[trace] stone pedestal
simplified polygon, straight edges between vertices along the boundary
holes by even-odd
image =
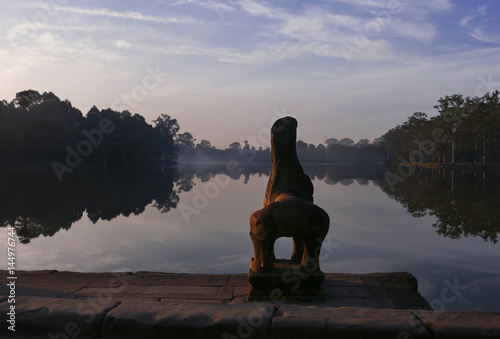
[[[276,302],[288,300],[297,301],[321,301],[325,300],[325,295],[321,287],[324,280],[324,274],[320,271],[309,273],[301,269],[300,262],[283,259],[275,260],[274,266],[274,270],[269,272],[255,272],[249,269],[249,282],[248,301],[271,301]]]

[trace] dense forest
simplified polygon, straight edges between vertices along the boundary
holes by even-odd
[[[242,163],[270,163],[270,147],[256,149],[245,140],[243,144],[232,142],[227,149],[217,149],[207,140],[197,141],[190,132],[179,133],[180,127],[177,120],[163,113],[150,124],[141,115],[127,111],[119,112],[108,109],[99,110],[95,105],[84,115],[67,100],[62,100],[51,92],[40,93],[33,90],[18,92],[12,102],[0,101],[0,167],[11,167],[33,165],[50,166],[60,181],[80,166],[128,167],[150,163],[199,162],[226,162],[232,160]],[[500,110],[499,91],[479,97],[466,97],[456,94],[439,99],[435,107],[440,112],[437,116],[429,118],[426,113],[415,112],[404,123],[393,128],[372,142],[367,139],[361,139],[356,143],[350,138],[337,139],[333,137],[318,145],[309,144],[301,140],[297,141],[297,154],[302,163],[375,163],[386,162],[409,163],[465,163],[482,164],[500,162]]]
[[[125,111],[119,112],[108,109],[100,110],[94,106],[84,115],[67,100],[62,100],[50,92],[39,93],[33,90],[27,90],[16,94],[12,102],[0,101],[0,164],[12,166],[28,164],[50,165],[61,181],[66,173],[70,173],[81,164],[90,165],[101,165],[106,167],[131,166],[155,160],[172,161],[176,159],[176,148],[174,138],[179,129],[178,122],[167,115],[160,115],[151,125],[146,122],[143,116]]]
[[[383,135],[381,139],[386,150],[388,159],[396,162],[423,163],[427,162],[456,164],[457,163],[483,164],[500,162],[500,110],[499,91],[481,96],[467,97],[457,94],[440,98],[435,106],[439,113],[436,117],[428,118],[427,114],[418,111],[408,118],[406,122],[393,128]]]

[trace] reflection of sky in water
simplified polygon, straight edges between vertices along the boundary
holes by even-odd
[[[315,179],[315,203],[328,211],[332,221],[322,254],[322,269],[326,272],[366,273],[407,271],[415,275],[419,282],[419,290],[434,307],[449,310],[469,310],[500,311],[500,255],[498,245],[473,237],[454,240],[438,235],[432,225],[434,217],[413,218],[399,203],[391,199],[372,183],[361,185],[356,181],[347,186],[341,184],[331,185]],[[18,244],[17,267],[22,270],[51,269],[74,271],[153,271],[187,273],[246,273],[253,248],[250,238],[248,219],[251,213],[261,208],[268,177],[253,175],[245,185],[243,176],[237,181],[231,180],[228,185],[220,190],[197,215],[191,215],[187,225],[179,206],[166,214],[161,214],[154,208],[148,207],[142,215],[126,217],[121,216],[109,222],[101,220],[94,225],[85,216],[67,231],[61,230],[52,237],[37,237],[27,245]],[[195,179],[195,189],[180,195],[181,203],[192,207],[199,191],[206,189],[208,183]],[[279,239],[276,244],[277,257],[289,256],[291,252],[291,239]],[[0,235],[1,244],[6,244],[6,231]],[[228,177],[218,176],[219,180],[226,181]]]

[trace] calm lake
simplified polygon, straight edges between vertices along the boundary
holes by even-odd
[[[241,165],[235,164],[179,165],[173,168],[153,169],[130,169],[117,172],[84,171],[67,174],[61,184],[51,171],[0,171],[0,225],[4,227],[0,235],[0,250],[5,254],[7,246],[7,225],[15,225],[19,239],[16,246],[16,262],[18,270],[50,269],[87,272],[122,271],[149,271],[183,273],[247,273],[253,247],[249,235],[249,216],[262,205],[271,165]],[[321,270],[329,273],[410,272],[418,279],[419,291],[436,310],[472,310],[500,312],[500,246],[498,242],[500,230],[500,173],[496,170],[469,172],[418,169],[410,175],[398,170],[375,165],[353,166],[305,166],[304,169],[313,181],[315,203],[327,211],[331,220],[330,230],[322,250]],[[282,238],[276,242],[276,257],[289,257],[292,249],[292,239]],[[4,257],[3,267],[7,268],[7,256]]]

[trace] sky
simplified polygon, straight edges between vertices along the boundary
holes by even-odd
[[[459,93],[469,97],[500,89],[500,2],[496,0],[326,0],[322,1],[188,0],[135,1],[129,0],[66,0],[16,1],[0,0],[0,99],[11,101],[17,92],[29,89],[53,92],[62,99],[67,99],[84,114],[94,105],[101,109],[127,110],[143,115],[149,123],[161,114],[168,114],[179,122],[182,132],[191,132],[198,142],[204,139],[221,148],[227,148],[231,142],[249,140],[253,146],[269,146],[269,126],[279,117],[290,115],[298,120],[298,139],[317,145],[329,138],[375,139],[416,112],[426,112],[430,117],[439,114],[433,107],[440,97]]]

